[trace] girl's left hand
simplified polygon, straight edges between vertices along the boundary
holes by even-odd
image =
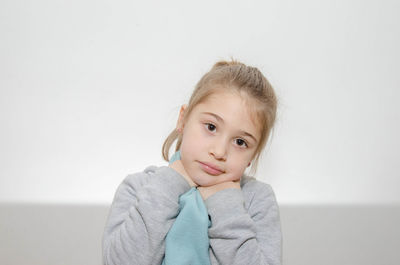
[[[209,197],[217,192],[225,189],[232,188],[240,189],[240,179],[236,181],[232,181],[224,182],[211,186],[205,187],[198,187],[198,189],[203,199],[204,200],[205,200]]]

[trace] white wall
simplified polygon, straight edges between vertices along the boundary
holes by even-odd
[[[182,1],[45,1],[20,1],[2,0],[0,7],[0,202],[89,203],[110,203],[117,186],[127,174],[139,171],[151,164],[162,165],[161,146],[164,138],[174,127],[180,104],[186,103],[197,80],[218,60],[233,57],[260,68],[273,84],[280,99],[279,118],[271,145],[260,165],[258,177],[272,185],[279,202],[285,204],[400,203],[399,159],[400,155],[400,109],[398,105],[400,94],[400,30],[400,1]]]

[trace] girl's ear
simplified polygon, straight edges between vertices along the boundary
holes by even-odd
[[[187,104],[185,104],[181,106],[178,119],[176,128],[179,133],[181,133],[183,131],[184,123],[184,118],[187,106]]]

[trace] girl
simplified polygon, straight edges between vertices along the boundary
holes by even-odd
[[[276,265],[281,264],[281,232],[278,206],[273,192],[270,186],[244,174],[245,169],[251,165],[251,170],[255,171],[261,153],[266,144],[275,120],[277,104],[276,97],[272,87],[259,70],[236,61],[227,62],[223,61],[216,63],[209,72],[205,74],[197,84],[188,104],[181,107],[176,128],[165,140],[162,150],[164,159],[170,162],[169,166],[151,166],[141,172],[127,176],[116,192],[110,211],[103,238],[103,258],[105,264],[163,264],[166,253],[166,242],[175,222],[180,215],[182,195],[195,188],[199,192],[209,218],[207,249],[207,263],[216,264],[263,264]],[[177,139],[173,162],[169,158],[169,150]],[[197,229],[193,221],[193,231]],[[186,231],[188,236],[191,231]]]

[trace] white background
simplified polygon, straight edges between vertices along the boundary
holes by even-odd
[[[2,0],[0,8],[0,202],[90,203],[109,204],[118,185],[127,174],[143,170],[148,165],[166,165],[161,156],[161,147],[164,139],[174,127],[180,105],[187,102],[196,82],[218,60],[233,57],[258,68],[265,74],[275,88],[280,100],[278,119],[272,140],[259,167],[258,178],[271,184],[280,204],[381,204],[400,203],[400,139],[400,91],[400,1],[394,1],[192,1],[98,1],[90,0],[68,1],[20,1]]]

